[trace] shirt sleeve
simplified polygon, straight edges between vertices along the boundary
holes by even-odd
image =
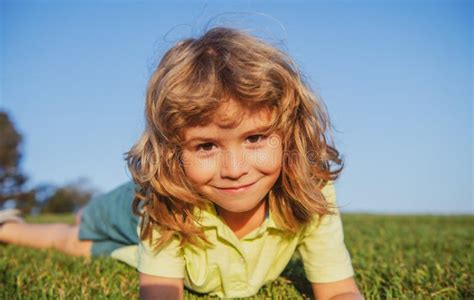
[[[303,235],[299,245],[298,250],[302,258],[307,279],[313,283],[323,283],[332,282],[345,279],[354,275],[350,255],[345,245],[344,240],[342,222],[340,216],[339,211],[336,207],[332,209],[336,214],[334,215],[326,215],[321,218],[319,223],[318,217],[308,225]],[[329,182],[322,191],[328,202],[336,206],[336,195],[333,182]]]
[[[152,246],[147,240],[143,241],[139,241],[138,250],[138,264],[137,268],[139,272],[150,275],[162,277],[175,278],[184,278],[185,270],[185,263],[182,249],[179,245],[179,240],[177,237],[173,237],[168,244],[161,248],[159,252],[155,253]],[[159,236],[159,232],[154,228],[153,235],[153,239],[156,240]],[[139,235],[139,225],[137,229]]]

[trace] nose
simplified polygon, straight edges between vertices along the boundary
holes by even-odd
[[[220,170],[220,174],[222,178],[228,178],[237,179],[244,175],[248,173],[249,169],[249,165],[246,157],[245,152],[239,149],[235,149],[233,150],[227,150],[223,152]]]

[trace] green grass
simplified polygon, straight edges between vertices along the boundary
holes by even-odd
[[[473,250],[474,216],[385,216],[363,215],[343,215],[346,243],[351,254],[356,274],[356,280],[366,299],[427,299],[474,299],[474,282],[471,274],[474,269]],[[54,250],[35,250],[8,245],[0,245],[0,299],[138,299],[138,280],[136,271],[122,263],[107,258],[89,259],[66,256]],[[263,287],[253,299],[277,297],[281,299],[303,299],[311,297],[311,287],[304,277],[304,272],[299,260],[295,258],[289,265],[281,277],[270,285]],[[72,222],[71,215],[59,216],[50,215],[30,218],[30,222]],[[186,299],[202,299],[207,297],[186,291]]]

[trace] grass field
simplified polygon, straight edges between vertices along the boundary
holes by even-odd
[[[351,254],[358,284],[366,299],[474,299],[474,283],[472,275],[474,269],[473,248],[474,226],[474,216],[382,216],[345,214],[343,218],[346,242]],[[0,245],[0,299],[138,299],[138,281],[136,271],[121,263],[108,258],[90,259],[69,257],[51,249],[41,251],[6,245]],[[310,286],[304,277],[304,272],[300,262],[296,257],[288,266],[280,278],[270,285],[263,287],[257,295],[251,299],[275,298],[280,299],[303,299],[312,297]],[[30,218],[30,222],[72,222],[72,216],[50,216]],[[186,299],[206,299],[207,297],[186,291]]]

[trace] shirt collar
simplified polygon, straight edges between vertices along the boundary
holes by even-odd
[[[206,228],[214,227],[218,227],[222,226],[222,221],[219,217],[218,213],[215,206],[212,202],[210,202],[202,209],[195,207],[194,214],[197,218],[198,224]],[[279,230],[283,230],[283,228],[278,225],[275,221],[272,215],[273,215],[270,209],[267,209],[266,214],[266,218],[264,222],[262,227],[271,228]]]

